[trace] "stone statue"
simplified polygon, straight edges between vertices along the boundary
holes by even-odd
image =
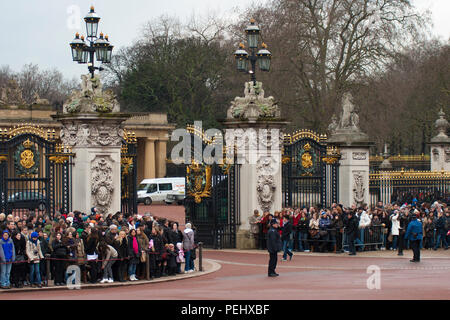
[[[48,99],[41,99],[38,93],[36,92],[35,91],[34,98],[34,102],[31,104],[36,105],[50,105],[50,103]]]
[[[2,88],[1,93],[0,100],[0,104],[7,105],[23,105],[26,103],[25,102],[22,95],[22,91],[18,84],[16,80],[12,79],[10,79],[7,83],[6,87]]]
[[[270,96],[266,98],[264,96],[264,91],[262,88],[262,82],[257,82],[255,86],[252,82],[245,82],[244,97],[237,97],[231,102],[231,106],[227,112],[227,119],[247,119],[270,118],[280,118],[280,111],[275,101],[274,97]]]
[[[332,133],[338,128],[338,124],[336,115],[334,113],[333,116],[332,116],[330,125],[328,126],[328,130],[331,134]]]
[[[355,107],[352,101],[352,97],[351,93],[346,93],[343,95],[342,102],[342,110],[341,119],[338,126],[339,129],[350,129],[359,131],[359,117],[356,112]]]
[[[82,77],[81,90],[77,90],[73,91],[70,97],[64,105],[64,113],[69,113],[73,114],[78,113],[92,113],[94,112],[103,113],[120,112],[120,107],[115,95],[112,90],[107,90],[103,91],[103,87],[99,77],[97,76],[91,79],[90,75],[83,75]]]

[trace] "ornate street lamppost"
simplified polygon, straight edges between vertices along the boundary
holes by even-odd
[[[93,5],[84,19],[86,23],[87,39],[89,42],[89,46],[85,42],[85,38],[77,33],[74,40],[70,44],[72,52],[72,60],[81,64],[88,64],[88,68],[92,78],[94,78],[94,74],[95,70],[103,71],[103,67],[95,67],[95,55],[98,61],[104,63],[110,63],[111,61],[113,47],[109,42],[108,36],[104,36],[102,32],[97,39],[98,25],[101,18],[96,14]]]
[[[245,72],[250,74],[254,85],[256,86],[256,62],[258,62],[259,67],[261,71],[269,71],[271,62],[272,55],[268,49],[267,51],[267,45],[264,43],[261,44],[262,48],[257,53],[256,50],[258,47],[260,32],[259,26],[255,25],[255,20],[251,18],[250,24],[245,30],[247,37],[247,44],[251,51],[251,55],[248,54],[243,43],[239,44],[239,49],[234,53],[237,64],[237,69],[241,72]],[[248,70],[249,64],[250,60],[251,70]]]

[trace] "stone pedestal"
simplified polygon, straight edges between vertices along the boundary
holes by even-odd
[[[249,249],[257,247],[257,242],[250,234],[249,217],[253,215],[253,211],[257,209],[261,213],[265,211],[273,212],[282,209],[282,161],[283,130],[288,123],[280,118],[280,112],[272,97],[265,98],[262,84],[258,82],[256,86],[250,82],[245,85],[244,98],[238,97],[232,102],[232,106],[228,110],[228,118],[222,122],[226,129],[225,140],[228,151],[236,148],[236,161],[239,165],[240,175],[239,185],[240,189],[240,225],[237,235],[237,249]]]
[[[438,130],[438,135],[432,138],[429,144],[431,148],[431,171],[450,171],[450,139],[447,135],[446,132],[449,125],[447,120],[445,118],[445,113],[441,110],[439,113],[440,118],[436,121],[435,125]]]
[[[370,199],[369,194],[369,146],[355,146],[333,143],[340,148],[341,156],[339,164],[339,202],[346,207],[349,207],[354,204],[358,206],[364,203],[368,204]]]
[[[58,120],[62,123],[61,138],[64,145],[70,146],[75,154],[74,161],[72,182],[73,208],[82,212],[89,213],[92,207],[96,207],[101,214],[115,213],[121,210],[121,152],[123,133],[121,125],[128,117],[123,114],[115,114],[114,118],[105,117],[100,115],[80,115],[74,116],[59,116]]]

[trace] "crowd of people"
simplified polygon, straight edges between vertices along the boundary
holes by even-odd
[[[288,256],[291,260],[293,251],[304,252],[327,252],[356,254],[356,250],[360,251],[373,250],[398,250],[398,255],[403,255],[403,249],[410,249],[410,241],[404,237],[409,223],[418,217],[423,227],[420,243],[420,249],[438,250],[438,248],[448,249],[448,243],[450,239],[450,210],[446,203],[438,201],[420,203],[414,198],[412,203],[403,203],[384,204],[380,202],[375,206],[369,208],[366,204],[358,208],[355,204],[350,208],[345,208],[339,204],[334,204],[329,208],[312,207],[294,208],[285,208],[272,214],[265,211],[261,217],[258,210],[254,210],[254,215],[249,218],[250,232],[258,244],[260,249],[267,249],[267,236],[272,220],[276,219],[279,226],[278,230],[283,244],[283,256],[282,261],[286,261]]]
[[[188,222],[182,232],[177,222],[155,217],[149,214],[126,217],[119,212],[105,217],[97,212],[97,208],[92,208],[90,215],[77,211],[55,215],[53,219],[41,213],[31,212],[20,217],[0,213],[0,229],[2,235],[0,241],[0,281],[2,289],[19,288],[26,286],[39,287],[48,286],[51,279],[56,286],[66,285],[67,276],[66,270],[69,265],[79,266],[81,283],[97,283],[135,281],[145,278],[147,262],[150,267],[150,279],[183,273],[181,264],[184,264],[184,273],[194,272],[194,261],[196,257],[195,228]]]

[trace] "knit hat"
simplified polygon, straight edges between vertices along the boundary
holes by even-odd
[[[46,224],[43,229],[44,232],[48,234],[50,234],[52,227],[52,225],[50,224]]]
[[[37,232],[33,232],[32,234],[31,232],[31,238],[38,238],[39,236]]]
[[[10,232],[6,229],[4,231],[3,229],[2,235],[2,237],[4,233],[7,233],[9,236]]]

